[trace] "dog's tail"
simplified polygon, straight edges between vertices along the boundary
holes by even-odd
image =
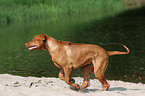
[[[107,51],[107,52],[109,56],[114,55],[115,55],[119,54],[117,55],[122,54],[129,54],[130,50],[124,45],[122,43],[123,47],[128,51],[126,52],[114,51]]]

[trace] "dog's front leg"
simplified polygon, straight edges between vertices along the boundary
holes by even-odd
[[[65,80],[64,72],[62,68],[61,70],[60,68],[59,77],[61,80]]]
[[[65,81],[65,78],[63,69],[60,69],[59,76],[60,79]],[[75,83],[75,81],[72,77],[70,80],[70,82]]]
[[[72,82],[71,78],[72,66],[66,66],[68,67],[64,67],[65,78],[65,82],[70,85],[74,87],[75,89],[79,90],[80,89],[79,85],[73,82]]]

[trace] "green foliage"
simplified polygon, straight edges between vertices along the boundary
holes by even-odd
[[[12,22],[25,22],[30,21],[34,19],[43,18],[45,18],[49,16],[55,16],[63,14],[77,14],[87,12],[91,12],[89,11],[95,12],[102,17],[104,13],[109,12],[110,15],[113,15],[123,10],[124,10],[124,6],[120,0],[83,0],[0,0],[0,24],[8,24]]]

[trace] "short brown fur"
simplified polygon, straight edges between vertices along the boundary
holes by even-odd
[[[60,79],[65,81],[68,84],[72,86],[78,90],[80,87],[79,85],[75,83],[75,81],[71,78],[71,74],[72,70],[74,70],[80,67],[82,67],[83,75],[84,79],[83,83],[81,87],[84,88],[89,87],[90,85],[90,75],[93,70],[96,77],[102,84],[103,86],[103,90],[108,90],[108,89],[110,86],[108,82],[106,81],[105,76],[104,74],[108,64],[108,56],[114,55],[117,54],[127,54],[129,53],[129,49],[124,45],[123,45],[125,49],[126,47],[127,52],[113,51],[107,51],[100,47],[96,45],[90,44],[81,44],[68,42],[64,41],[60,41],[53,38],[45,34],[42,34],[35,36],[31,41],[25,44],[25,46],[29,48],[30,51],[35,50],[45,50],[49,52],[52,57],[52,60],[57,67],[60,68],[59,77]]]

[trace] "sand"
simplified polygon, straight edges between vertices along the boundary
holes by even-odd
[[[110,84],[111,85],[109,90],[107,91],[102,91],[102,86],[98,80],[96,79],[91,79],[91,86],[84,90],[77,91],[72,87],[71,87],[68,85],[63,81],[58,78],[47,78],[43,77],[39,78],[35,77],[27,77],[15,76],[7,74],[0,74],[0,96],[145,96],[145,84],[139,83],[132,83],[120,81],[108,80],[108,81]],[[77,83],[81,85],[83,80],[83,78],[79,77],[77,77],[73,79],[75,79]]]

